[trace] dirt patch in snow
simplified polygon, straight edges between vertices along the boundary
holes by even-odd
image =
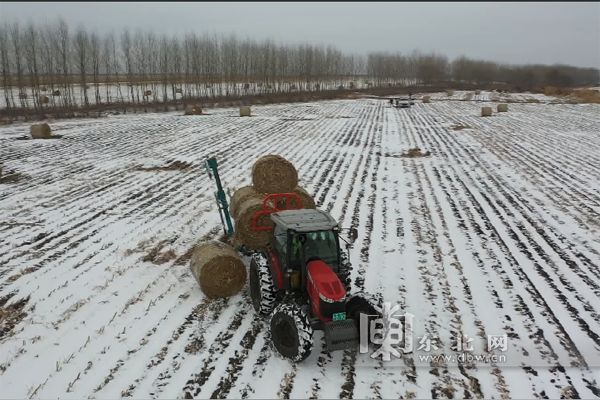
[[[406,158],[413,158],[428,157],[432,154],[428,151],[423,152],[420,148],[417,147],[409,149],[406,153],[402,153],[401,157]]]
[[[455,131],[459,131],[464,129],[468,129],[472,128],[468,125],[460,123],[459,123],[452,126],[451,129]]]
[[[9,305],[5,305],[12,296],[12,294],[4,297],[0,298],[0,340],[10,335],[16,325],[24,319],[27,314],[24,309],[29,300],[29,296]]]
[[[0,184],[9,184],[16,183],[26,178],[26,175],[19,173],[14,172],[10,173],[3,173],[1,177],[0,178]]]
[[[129,249],[124,252],[126,256],[136,253],[146,253],[141,257],[141,261],[147,262],[151,262],[158,265],[164,264],[178,258],[178,256],[174,250],[170,249],[165,249],[165,247],[173,243],[174,239],[168,239],[162,240],[152,246],[151,243],[152,239],[141,241],[134,249]]]
[[[135,166],[133,169],[137,171],[170,171],[187,170],[193,167],[192,163],[187,162],[174,160],[169,160],[166,164],[162,166],[144,167],[140,165]]]

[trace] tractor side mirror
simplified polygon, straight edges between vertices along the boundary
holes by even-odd
[[[354,243],[358,237],[358,232],[356,228],[350,228],[349,231],[349,237],[350,243]]]

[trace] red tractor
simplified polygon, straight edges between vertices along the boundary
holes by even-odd
[[[255,311],[264,316],[270,316],[270,335],[275,348],[281,355],[293,361],[303,361],[312,351],[314,329],[323,330],[328,350],[338,350],[358,347],[360,314],[378,315],[373,303],[366,295],[350,295],[350,266],[346,254],[340,249],[339,224],[325,211],[311,209],[281,210],[270,215],[275,227],[266,251],[252,252],[251,257],[249,277],[250,294]]]
[[[301,198],[295,193],[275,193],[264,197],[262,209],[253,214],[251,231],[271,231],[270,242],[263,251],[249,250],[242,244],[237,251],[250,257],[249,274],[250,294],[255,311],[263,316],[270,316],[270,335],[275,348],[283,356],[294,361],[304,360],[312,350],[314,330],[323,330],[328,350],[338,350],[358,347],[360,314],[365,314],[371,317],[378,315],[374,302],[365,294],[350,295],[350,265],[347,255],[340,246],[340,226],[326,211],[302,208]],[[214,177],[217,187],[215,195],[226,236],[231,237],[233,232],[228,203],[219,176],[216,158],[209,158],[206,164],[209,174]],[[351,229],[351,240],[356,239],[356,230]],[[263,222],[269,217],[273,224]]]

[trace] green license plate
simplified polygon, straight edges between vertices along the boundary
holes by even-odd
[[[346,313],[344,312],[341,312],[337,313],[333,313],[332,320],[335,321],[339,321],[346,320]]]

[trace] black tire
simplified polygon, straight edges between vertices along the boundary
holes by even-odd
[[[360,292],[350,298],[346,304],[346,315],[348,319],[352,319],[355,321],[360,334],[360,315],[363,314],[367,315],[369,321],[381,317],[381,313],[374,307],[377,306],[380,310],[382,306],[381,301],[372,297],[362,292]],[[368,326],[368,333],[370,337],[370,323]]]
[[[307,358],[311,353],[313,342],[312,338],[313,334],[313,330],[309,322],[308,316],[300,307],[293,303],[283,303],[276,307],[271,318],[270,327],[271,340],[278,353],[294,362],[298,362]]]
[[[254,309],[259,314],[264,316],[269,315],[275,306],[276,298],[276,291],[267,259],[262,253],[254,253],[250,262],[249,275],[249,283],[250,295]]]
[[[340,263],[337,275],[344,286],[347,294],[351,293],[351,275],[352,267],[348,257],[347,253],[341,250],[340,255]]]

